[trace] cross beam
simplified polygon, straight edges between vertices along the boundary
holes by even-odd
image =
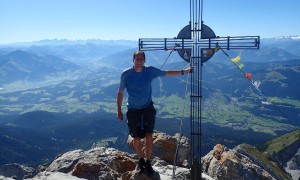
[[[259,49],[260,41],[260,36],[255,36],[217,37],[215,34],[209,27],[203,24],[202,17],[202,9],[203,5],[202,0],[190,0],[190,23],[181,30],[176,38],[139,38],[139,49],[144,51],[161,50],[176,50],[181,57],[181,58],[190,63],[193,68],[193,73],[191,73],[190,106],[190,124],[191,130],[190,134],[191,144],[191,179],[194,180],[202,179],[202,167],[201,163],[202,151],[202,111],[201,107],[202,103],[202,65],[214,55],[216,46],[226,50],[235,49]],[[173,173],[173,179],[174,177],[174,171]]]
[[[217,44],[223,49],[228,49],[226,50],[235,49],[255,49],[259,48],[259,36],[242,36],[232,37],[229,36],[225,37],[219,37],[215,38],[201,39],[197,42],[198,46],[205,48],[215,48]],[[169,38],[140,38],[139,41],[139,49],[144,51],[161,50],[183,50],[192,49],[192,48],[194,44],[193,39],[189,39]]]

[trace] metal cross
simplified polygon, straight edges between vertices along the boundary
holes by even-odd
[[[176,50],[182,59],[190,63],[190,66],[194,67],[193,72],[191,75],[191,79],[190,108],[190,123],[191,129],[190,133],[191,147],[191,179],[196,179],[194,180],[202,179],[202,169],[201,160],[202,154],[201,150],[202,138],[202,129],[201,125],[202,119],[201,111],[202,97],[202,67],[203,63],[209,60],[214,54],[217,46],[227,50],[234,49],[259,49],[260,41],[260,36],[252,36],[222,37],[216,36],[212,29],[203,23],[202,18],[203,0],[190,0],[190,23],[181,30],[176,38],[139,38],[139,49],[144,51],[159,50]]]

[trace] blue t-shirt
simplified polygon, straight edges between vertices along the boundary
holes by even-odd
[[[128,104],[127,102],[128,109],[140,109],[144,108],[148,106],[152,100],[152,89],[151,84],[153,80],[154,79],[160,76],[166,76],[166,72],[151,66],[145,66],[141,72],[136,72],[133,67],[126,70],[122,73],[120,82],[119,89],[123,91],[126,87],[128,95]]]

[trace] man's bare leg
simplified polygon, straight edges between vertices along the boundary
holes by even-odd
[[[141,138],[135,137],[133,141],[134,148],[139,158],[143,158],[144,156],[142,149],[142,147]]]
[[[146,146],[146,160],[150,160],[151,158],[152,152],[152,148],[153,142],[152,133],[146,133],[146,144],[145,142]]]
[[[138,165],[136,168],[137,173],[140,174],[144,172],[144,164],[145,166],[144,154],[142,148],[141,138],[135,137],[133,141],[134,148],[139,158]]]
[[[147,175],[150,177],[152,177],[154,173],[154,171],[151,165],[151,160],[150,162],[152,152],[153,140],[152,133],[146,133],[146,144],[145,142],[146,146],[146,163],[145,167],[147,172]]]

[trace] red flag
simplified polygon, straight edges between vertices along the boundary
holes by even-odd
[[[246,75],[245,75],[248,80],[251,80],[251,73],[246,73]]]

